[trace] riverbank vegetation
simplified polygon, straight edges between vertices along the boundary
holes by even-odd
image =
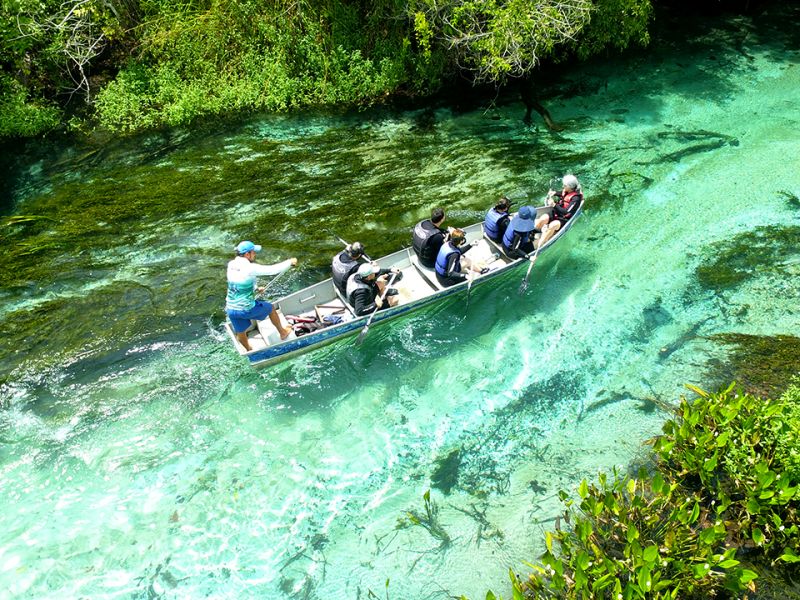
[[[459,79],[498,85],[512,81],[528,82],[533,69],[543,61],[559,61],[571,56],[583,58],[611,49],[622,49],[634,44],[646,44],[653,10],[651,0],[546,0],[535,4],[522,0],[463,1],[459,0],[378,0],[369,3],[340,0],[317,2],[266,0],[4,0],[0,20],[0,136],[31,136],[69,124],[74,128],[100,127],[119,132],[188,124],[201,118],[259,110],[275,111],[312,106],[363,106],[398,97],[428,96]],[[527,91],[529,106],[540,106]]]
[[[796,379],[777,400],[762,399],[732,386],[715,394],[692,388],[699,395],[694,401],[682,400],[676,416],[664,425],[663,435],[654,440],[653,467],[648,471],[642,468],[636,477],[618,473],[600,475],[596,483],[581,482],[576,499],[563,492],[566,526],[546,534],[546,550],[528,578],[511,573],[514,600],[541,598],[725,598],[800,598],[800,379]]]

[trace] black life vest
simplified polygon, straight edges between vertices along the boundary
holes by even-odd
[[[413,230],[413,238],[412,245],[415,252],[424,266],[430,267],[435,260],[440,247],[435,242],[434,237],[438,234],[442,234],[442,231],[429,220],[425,220],[418,223]]]
[[[358,260],[352,258],[345,250],[333,257],[332,266],[332,278],[335,285],[340,292],[345,293],[349,277],[358,270],[359,264]]]
[[[352,306],[354,306],[354,301],[353,294],[359,289],[365,289],[372,290],[373,286],[362,281],[358,275],[353,275],[347,280],[346,291],[346,296],[348,303]]]

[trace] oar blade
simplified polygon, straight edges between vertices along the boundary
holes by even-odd
[[[518,290],[518,295],[523,295],[526,291],[528,287],[528,282],[527,278],[523,280]]]
[[[359,346],[362,344],[369,330],[369,324],[366,324],[362,329],[356,341],[356,345]]]

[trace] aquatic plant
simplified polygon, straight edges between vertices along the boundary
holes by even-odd
[[[407,517],[411,524],[420,526],[427,530],[432,536],[440,541],[440,548],[444,548],[450,545],[452,541],[449,535],[439,521],[439,507],[431,498],[430,490],[427,490],[423,495],[424,511],[420,512],[413,509],[406,513]]]
[[[719,292],[736,286],[753,277],[765,274],[791,276],[791,272],[787,269],[786,258],[797,253],[797,249],[800,245],[800,227],[795,226],[775,227],[760,226],[751,231],[737,235],[729,239],[711,244],[708,255],[695,270],[699,283],[705,288]]]
[[[562,491],[561,496],[567,507],[564,517],[572,528],[546,532],[546,550],[527,579],[510,572],[514,599],[610,597],[628,600],[635,598],[706,598],[723,594],[722,590],[737,596],[756,591],[760,575],[769,568],[771,580],[792,571],[796,576],[800,558],[800,500],[797,447],[800,436],[800,387],[797,382],[778,400],[772,401],[739,392],[733,385],[714,394],[692,387],[699,397],[691,402],[683,398],[677,416],[664,425],[664,434],[654,441],[656,467],[653,474],[641,469],[635,478],[614,471],[610,477],[600,473],[597,483],[580,483],[577,500]],[[800,598],[787,582],[780,591],[783,598]]]
[[[435,462],[435,467],[431,477],[431,482],[433,486],[442,491],[445,495],[449,494],[453,487],[457,484],[459,467],[461,463],[461,452],[459,448],[455,448],[444,456],[438,458]]]
[[[706,375],[716,381],[737,381],[747,393],[763,397],[773,397],[782,394],[787,388],[792,377],[800,371],[800,338],[788,335],[760,336],[735,333],[725,333],[709,336],[711,340],[720,343],[730,350],[724,360],[714,359],[709,362]]]

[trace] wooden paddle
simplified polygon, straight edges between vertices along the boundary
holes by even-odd
[[[369,327],[373,319],[381,307],[377,306],[375,310],[373,311],[365,325],[362,329],[356,341],[356,345],[360,345],[363,341],[369,331]],[[393,273],[389,281],[385,287],[383,292],[380,297],[382,301],[385,301],[386,295],[391,286],[394,282],[395,278],[397,277],[397,273]]]

